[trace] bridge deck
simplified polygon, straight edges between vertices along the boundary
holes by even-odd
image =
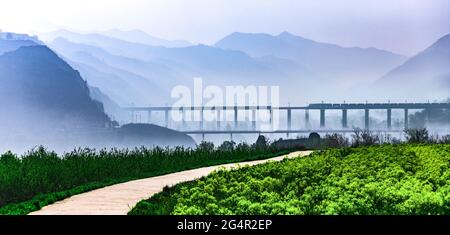
[[[286,134],[309,133],[315,132],[320,133],[352,133],[355,131],[352,129],[313,129],[309,130],[277,130],[273,131],[253,130],[235,130],[223,131],[203,130],[181,131],[182,133],[189,134],[245,134]],[[403,132],[403,130],[397,129],[387,130],[383,130],[379,129],[381,130],[371,130],[369,131],[373,132],[396,133]]]
[[[360,110],[371,109],[450,109],[450,103],[335,103],[337,104],[329,103],[317,103],[315,104],[311,104],[307,106],[203,106],[181,107],[161,107],[126,107],[122,109],[129,111],[190,111],[213,110],[284,110],[347,110],[356,109]]]
[[[338,109],[342,110],[355,109],[446,109],[450,108],[450,103],[361,103],[339,104],[327,104],[310,104],[306,109]]]

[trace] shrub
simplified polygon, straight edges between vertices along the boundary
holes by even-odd
[[[429,142],[430,139],[428,131],[426,128],[422,128],[418,129],[405,129],[404,132],[406,139],[408,143],[425,143]]]
[[[233,151],[235,149],[236,145],[237,144],[233,141],[224,141],[218,148],[218,150],[223,151]]]
[[[219,171],[199,180],[179,184],[137,204],[129,214],[169,214],[184,215],[188,214],[207,215],[230,215],[350,215],[450,215],[449,189],[450,173],[450,145],[421,145],[405,144],[403,145],[383,145],[355,148],[333,149],[314,153],[310,156],[275,162],[229,171]]]
[[[380,137],[371,131],[367,129],[361,130],[363,129],[356,128],[355,130],[354,128],[354,132],[352,135],[352,145],[353,147],[366,146],[376,145],[380,144]]]
[[[270,149],[278,151],[289,150],[305,150],[307,147],[308,142],[307,139],[299,139],[301,138],[283,140],[281,137],[279,140],[275,141],[270,144]]]
[[[214,151],[215,148],[214,143],[205,141],[203,141],[196,147],[201,151],[210,152]]]
[[[325,135],[325,144],[327,148],[341,148],[348,147],[349,145],[349,140],[345,136],[341,134],[333,133],[334,134],[329,134]]]
[[[269,145],[269,142],[267,138],[263,135],[259,135],[257,140],[255,144],[255,148],[258,149],[268,149]]]

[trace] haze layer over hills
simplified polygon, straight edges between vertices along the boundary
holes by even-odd
[[[428,99],[436,97],[448,98],[450,91],[450,34],[448,34],[423,51],[407,60],[405,63],[397,67],[389,72],[373,85],[379,89],[378,92],[384,92],[394,97],[406,97],[410,96],[415,97],[420,97],[423,99]]]
[[[240,50],[254,57],[273,56],[294,61],[305,66],[316,73],[322,79],[329,80],[331,83],[333,80],[354,81],[359,78],[367,81],[379,78],[382,74],[405,61],[407,57],[374,48],[347,48],[332,44],[316,42],[312,40],[293,35],[287,32],[284,32],[276,36],[265,34],[234,33],[226,37],[215,44],[216,47],[227,49]]]
[[[77,128],[101,128],[113,124],[110,119],[119,120],[121,125],[129,122],[129,116],[120,109],[127,106],[160,106],[169,105],[175,101],[170,97],[172,88],[179,85],[192,86],[193,78],[202,77],[205,86],[212,85],[224,87],[228,85],[280,86],[281,105],[323,101],[330,102],[373,100],[384,102],[391,99],[403,99],[407,97],[408,101],[423,101],[432,98],[440,101],[448,97],[450,85],[449,54],[450,46],[449,35],[443,37],[424,51],[410,58],[375,48],[357,48],[317,42],[284,32],[278,35],[238,33],[231,34],[213,45],[193,45],[186,43],[155,39],[138,31],[133,31],[128,34],[121,31],[112,31],[83,34],[63,30],[49,34],[50,41],[45,44],[37,38],[24,35],[2,33],[0,43],[1,100],[11,113],[1,118],[6,128],[9,120],[20,121],[29,125],[20,125],[25,132],[39,133],[45,125],[53,130]]]
[[[129,34],[116,30],[84,34],[61,30],[44,35],[52,48],[72,62],[71,64],[85,75],[86,79],[98,87],[119,104],[148,105],[164,105],[175,101],[169,97],[171,89],[178,85],[192,86],[193,77],[202,77],[205,84],[222,86],[231,85],[273,85],[280,86],[282,104],[304,103],[324,101],[332,102],[372,100],[379,100],[381,94],[373,92],[378,86],[378,80],[407,61],[408,57],[387,51],[374,48],[342,47],[334,44],[317,42],[285,32],[278,35],[239,33],[232,33],[213,45],[172,45],[162,42],[145,42],[150,40],[139,31],[133,31]],[[154,88],[150,92],[146,92],[150,86]],[[422,99],[421,95],[410,99]]]
[[[194,146],[195,142],[188,136],[165,128],[148,125],[141,127],[147,131],[135,133],[133,125],[116,128],[111,128],[116,124],[107,113],[120,112],[120,107],[97,87],[90,86],[77,70],[73,69],[67,62],[46,46],[37,41],[21,37],[8,36],[0,41],[0,105],[4,111],[0,117],[0,151],[12,150],[20,152],[42,145],[58,151],[70,151],[77,147],[117,147],[124,148],[144,145],[150,147],[156,145],[163,146]],[[106,114],[103,104],[107,105]]]

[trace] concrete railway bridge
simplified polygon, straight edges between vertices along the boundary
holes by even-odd
[[[364,111],[364,129],[379,132],[400,132],[404,129],[392,129],[392,110],[402,110],[404,114],[404,128],[408,128],[409,124],[409,114],[410,110],[450,109],[450,103],[429,103],[316,103],[305,106],[283,106],[279,107],[269,106],[205,106],[179,107],[125,107],[124,110],[130,113],[130,123],[142,122],[137,119],[144,113],[148,115],[147,123],[153,123],[152,115],[157,112],[163,113],[164,126],[170,128],[169,121],[171,112],[177,112],[182,115],[180,121],[181,127],[176,128],[181,132],[192,135],[204,135],[225,134],[231,135],[236,134],[284,134],[307,133],[313,132],[324,133],[345,133],[354,131],[348,125],[348,110],[360,110]],[[264,110],[270,114],[269,123],[272,124],[274,111],[282,112],[286,112],[286,129],[280,130],[258,130],[257,123],[256,112]],[[381,129],[371,129],[370,124],[370,112],[373,110],[386,110],[386,126]],[[332,110],[340,110],[342,114],[341,117],[341,129],[331,129],[326,127],[326,112]],[[239,121],[239,111],[247,111],[246,115],[251,114],[251,130],[241,130],[238,125]],[[292,129],[292,122],[293,112],[303,112],[305,127],[301,129]],[[205,129],[205,122],[209,122],[204,117],[205,111],[217,113],[215,130]],[[188,111],[191,116],[195,112],[199,117],[199,121],[198,129],[188,129],[186,125],[186,118]],[[233,127],[224,131],[221,124],[225,121],[220,112],[232,112],[234,118],[232,119]],[[318,111],[320,114],[320,126],[317,128],[310,128],[310,111]]]

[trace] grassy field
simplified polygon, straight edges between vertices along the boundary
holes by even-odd
[[[49,204],[73,195],[120,182],[166,174],[206,166],[268,158],[288,153],[288,151],[263,150],[245,145],[239,145],[233,151],[210,148],[185,149],[181,148],[171,149],[147,149],[143,148],[131,150],[114,150],[97,152],[89,149],[82,149],[60,156],[53,152],[47,151],[43,148],[39,148],[20,157],[10,153],[6,153],[0,156],[0,214],[13,214],[17,215],[24,214],[37,210]]]
[[[354,148],[334,149],[314,153],[307,157],[243,168],[231,171],[220,171],[198,180],[177,185],[169,188],[147,200],[141,202],[128,214],[135,215],[187,214],[198,215],[347,215],[407,215],[450,214],[450,144],[399,144]]]

